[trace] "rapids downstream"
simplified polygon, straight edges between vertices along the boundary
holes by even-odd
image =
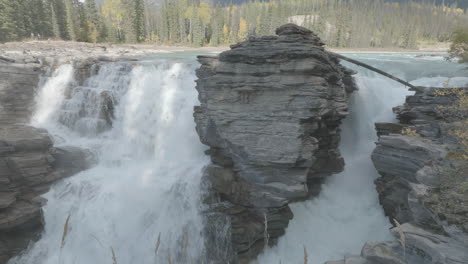
[[[168,263],[168,258],[174,263],[204,263],[211,250],[203,243],[202,191],[201,181],[204,167],[210,160],[204,153],[206,147],[201,144],[195,130],[193,108],[198,102],[195,86],[195,70],[198,66],[193,54],[181,54],[158,56],[138,62],[123,62],[105,63],[96,67],[97,74],[87,79],[81,85],[74,79],[72,65],[62,65],[42,85],[36,99],[37,106],[31,122],[34,126],[47,129],[52,136],[56,145],[71,145],[90,149],[96,162],[92,168],[59,182],[44,196],[48,201],[44,208],[45,230],[40,240],[30,246],[24,254],[11,260],[9,264],[69,264],[108,263],[139,264]],[[266,250],[258,259],[258,263],[303,263],[303,251],[307,249],[310,264],[318,264],[352,254],[358,254],[365,241],[391,239],[388,229],[390,225],[380,206],[373,182],[377,175],[370,158],[376,140],[374,122],[393,121],[392,107],[402,103],[410,92],[402,85],[363,69],[345,65],[358,71],[356,78],[359,89],[350,98],[350,114],[342,124],[342,141],[340,147],[346,163],[345,171],[329,178],[318,197],[290,205],[295,216],[278,245]],[[449,79],[449,85],[464,85],[468,79],[459,77],[462,67],[454,63],[445,61],[443,56],[419,56],[412,54],[349,54],[351,56],[409,81],[416,85],[440,86]],[[103,93],[113,98],[112,125],[108,125],[102,118]],[[69,229],[62,244],[63,229],[68,217]]]

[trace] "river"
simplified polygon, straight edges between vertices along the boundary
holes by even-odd
[[[73,145],[91,150],[95,159],[94,167],[56,183],[44,197],[49,201],[44,208],[45,230],[40,240],[31,245],[25,253],[11,260],[9,264],[52,264],[131,263],[142,264],[171,263],[205,263],[204,256],[210,255],[210,249],[204,247],[201,193],[202,168],[210,162],[204,151],[208,148],[201,144],[195,130],[193,108],[198,102],[195,86],[195,70],[198,66],[193,53],[154,55],[139,62],[125,62],[105,63],[95,66],[97,73],[80,84],[73,76],[73,66],[63,64],[41,86],[36,98],[37,105],[31,123],[50,132],[56,145]],[[303,263],[304,247],[308,252],[309,263],[318,264],[327,260],[340,259],[349,254],[358,254],[365,241],[391,239],[388,229],[390,224],[379,204],[373,181],[378,177],[370,159],[376,137],[373,123],[395,120],[391,108],[404,102],[405,96],[411,93],[402,85],[361,68],[346,64],[359,72],[356,76],[359,89],[350,96],[350,114],[342,125],[342,141],[340,147],[346,163],[345,171],[328,178],[319,197],[290,205],[295,216],[277,246],[267,249],[258,259],[258,263]],[[445,61],[443,56],[421,56],[417,54],[347,54],[418,85],[440,86],[448,80],[451,86],[467,84],[468,79],[463,77],[463,68],[455,63]],[[112,126],[102,119],[102,106],[112,97]]]

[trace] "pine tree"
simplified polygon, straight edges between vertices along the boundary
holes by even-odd
[[[104,26],[102,20],[98,12],[95,1],[93,0],[86,0],[85,5],[85,13],[87,17],[88,36],[87,37],[89,42],[95,43],[99,41],[104,41],[105,39],[105,35],[104,37],[102,33]]]
[[[13,39],[16,37],[15,30],[14,20],[12,18],[12,8],[10,4],[9,5],[10,0],[0,0],[0,42],[5,42]]]
[[[194,6],[194,9],[191,20],[192,24],[193,39],[192,43],[196,46],[201,46],[203,43],[202,31],[201,26],[200,19],[198,11],[198,6]]]
[[[96,6],[95,0],[86,0],[85,3],[85,7],[86,13],[90,22],[94,23],[96,25],[100,24],[101,20]]]
[[[78,6],[78,17],[79,23],[77,23],[78,27],[78,31],[77,38],[78,41],[87,42],[89,42],[89,27],[88,18],[85,10],[85,6],[81,3],[79,3]]]
[[[6,13],[6,19],[8,27],[7,33],[10,37],[12,39],[18,40],[24,38],[29,37],[32,31],[31,20],[31,8],[27,8],[28,4],[26,0],[16,0],[14,1],[5,1]]]
[[[136,40],[138,42],[144,41],[145,39],[145,35],[146,31],[145,27],[144,6],[144,1],[142,0],[134,0],[135,2],[135,15],[134,24]]]
[[[72,0],[64,0],[65,2],[65,12],[66,22],[66,26],[65,30],[66,30],[68,36],[67,40],[76,40],[75,25],[73,17]]]
[[[58,22],[57,17],[54,6],[51,2],[50,5],[50,11],[52,27],[52,36],[56,38],[60,38],[61,37],[60,30]]]
[[[53,3],[53,8],[56,18],[57,24],[59,29],[59,33],[58,37],[65,40],[70,40],[71,38],[69,30],[69,28],[67,20],[67,9],[64,1],[62,0],[51,0]]]
[[[212,27],[212,34],[210,40],[210,44],[214,46],[217,46],[224,42],[222,41],[223,35],[223,26],[224,24],[222,10],[221,5],[218,3],[215,8],[212,19],[211,23]]]
[[[52,19],[52,15],[50,3],[43,0],[29,0],[28,6],[30,7],[30,15],[31,21],[33,21],[31,30],[34,32],[39,33],[44,37],[50,37],[54,35],[53,28]]]

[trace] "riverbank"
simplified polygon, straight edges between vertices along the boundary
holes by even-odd
[[[100,43],[96,44],[80,42],[66,41],[39,41],[11,42],[0,44],[0,56],[5,58],[16,59],[35,57],[49,57],[54,56],[63,57],[64,60],[80,57],[96,57],[105,56],[111,58],[117,58],[139,56],[147,54],[162,53],[183,52],[218,53],[229,49],[229,46],[211,47],[197,47],[175,46],[164,46],[144,44],[120,44]],[[424,45],[419,49],[410,50],[406,49],[390,48],[327,48],[331,51],[345,53],[416,53],[435,54],[446,53],[449,47],[448,43],[433,45]]]

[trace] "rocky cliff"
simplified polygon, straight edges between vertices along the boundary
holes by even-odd
[[[34,105],[34,98],[41,74],[46,70],[38,59],[25,57],[17,60],[3,57],[0,60],[0,197],[0,263],[5,263],[10,258],[26,248],[30,241],[37,238],[42,230],[42,215],[41,208],[44,202],[40,195],[47,191],[52,183],[61,178],[72,175],[88,166],[88,154],[81,149],[69,147],[54,148],[47,131],[29,126],[28,124]]]
[[[457,108],[460,96],[466,98],[468,89],[447,89],[418,87],[414,95],[407,97],[405,105],[393,109],[401,123],[377,123],[376,127],[379,139],[372,155],[372,160],[381,177],[376,180],[376,184],[380,201],[389,220],[396,226],[391,231],[400,242],[370,242],[365,245],[360,256],[352,256],[353,263],[373,264],[388,263],[441,263],[445,264],[468,263],[468,180],[468,168],[466,160],[463,156],[463,144],[455,131],[466,130],[467,112]],[[327,263],[349,263],[345,260]]]
[[[276,29],[277,36],[252,37],[215,57],[199,56],[200,67],[197,71],[197,88],[201,105],[195,108],[194,115],[200,140],[211,148],[207,152],[213,162],[206,170],[207,180],[211,185],[211,210],[228,217],[231,228],[229,233],[233,252],[242,260],[254,258],[264,246],[266,241],[272,244],[281,236],[293,216],[287,204],[319,193],[321,182],[329,175],[343,170],[344,162],[338,149],[340,138],[339,124],[347,114],[347,93],[355,89],[352,72],[341,66],[336,58],[323,49],[323,44],[317,36],[307,29],[291,24],[287,24]]]

